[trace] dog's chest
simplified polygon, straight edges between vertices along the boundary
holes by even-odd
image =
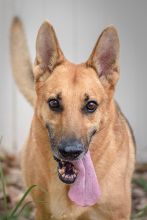
[[[71,219],[75,220],[80,216],[87,211],[87,208],[85,208],[77,206],[73,203],[72,203],[68,197],[69,186],[66,185],[59,180],[58,177],[54,177],[55,179],[55,180],[50,182],[49,187],[50,196],[49,201],[49,212],[50,212],[53,219]]]

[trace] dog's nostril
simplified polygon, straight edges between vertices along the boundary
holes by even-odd
[[[63,156],[64,156],[68,155],[68,151],[67,153],[64,149],[59,149],[60,154]]]
[[[71,157],[72,155],[74,159],[75,158],[79,156],[82,152],[81,150],[77,150],[79,151],[75,151],[71,152]]]
[[[65,148],[66,149],[59,149],[60,154],[64,157],[66,157],[64,158],[70,157],[74,159],[78,157],[83,151],[81,150],[70,150],[70,151]]]

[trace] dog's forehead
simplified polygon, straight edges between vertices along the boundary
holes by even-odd
[[[75,89],[81,88],[79,89],[81,90],[85,88],[95,88],[102,87],[97,75],[97,74],[92,68],[88,67],[87,68],[85,64],[75,64],[69,63],[67,62],[66,64],[58,66],[53,72],[47,81],[48,86],[54,88],[62,87],[65,89],[67,86],[69,90],[70,88]]]
[[[89,94],[87,95],[92,98],[96,98],[96,97],[100,99],[105,96],[105,93],[102,84],[101,84],[96,72],[91,68],[86,66],[85,64],[78,64],[66,63],[68,64],[61,65],[55,68],[55,69],[49,77],[45,84],[44,91],[47,97],[48,96],[57,96],[59,93],[61,97],[67,97],[67,93],[69,98],[75,99],[79,97],[83,100],[85,96],[85,94]]]

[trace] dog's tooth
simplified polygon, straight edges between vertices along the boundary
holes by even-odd
[[[65,163],[62,159],[61,162],[63,166]]]
[[[59,173],[61,173],[61,169],[58,169]]]
[[[61,177],[65,177],[65,173],[61,175],[63,176]]]
[[[73,169],[74,173],[76,173],[77,175],[78,171],[74,168]]]
[[[65,178],[69,178],[69,176],[67,175],[65,175]]]
[[[60,169],[58,170],[61,175],[63,174],[62,169]]]
[[[76,174],[73,174],[74,179],[76,176]]]
[[[65,171],[62,167],[62,169],[59,169],[59,172],[61,175],[65,173]]]

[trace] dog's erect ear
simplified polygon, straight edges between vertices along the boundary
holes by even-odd
[[[64,58],[63,54],[59,46],[59,44],[54,30],[52,26],[46,21],[41,26],[38,32],[36,43],[36,56],[34,72],[35,79],[38,80],[40,77],[40,75],[42,79],[46,79],[48,74],[49,75],[52,72],[54,68],[62,62]]]
[[[104,30],[100,36],[92,53],[87,63],[87,64],[95,69],[99,76],[100,80],[104,87],[111,89],[114,88],[115,85],[119,77],[119,67],[118,63],[119,53],[119,40],[118,35],[116,30],[112,25]]]

